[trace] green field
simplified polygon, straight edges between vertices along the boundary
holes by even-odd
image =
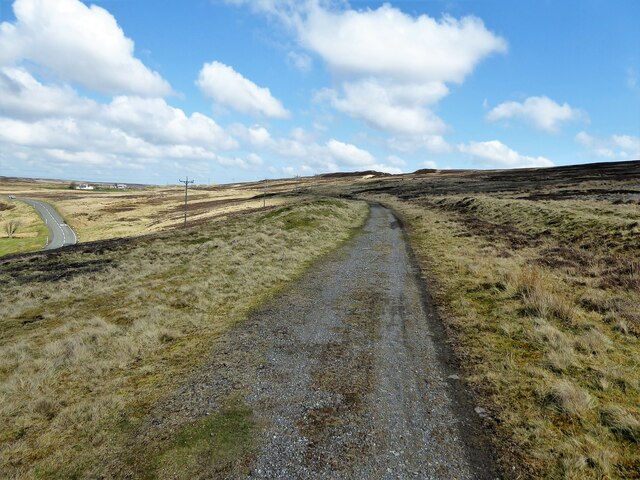
[[[0,256],[17,253],[36,251],[42,249],[46,244],[48,233],[48,229],[34,208],[21,202],[14,200],[3,200],[0,200]],[[6,224],[12,221],[16,221],[19,225],[13,238],[8,238],[5,228]]]

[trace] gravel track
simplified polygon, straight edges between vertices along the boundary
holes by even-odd
[[[488,479],[497,477],[494,458],[474,408],[458,377],[442,325],[437,321],[403,232],[390,210],[373,204],[369,220],[361,232],[298,279],[295,285],[264,305],[245,322],[223,335],[217,342],[207,363],[173,395],[160,404],[132,438],[127,450],[132,459],[144,455],[145,447],[169,440],[183,425],[219,410],[230,395],[242,395],[260,428],[256,457],[246,460],[251,479],[430,479]],[[107,478],[135,478],[141,474],[119,463],[110,467]],[[240,474],[202,471],[196,478],[238,478]]]
[[[302,278],[294,288],[281,296],[256,315],[256,323],[268,327],[271,339],[266,362],[256,380],[248,400],[261,424],[267,425],[251,477],[256,479],[279,478],[495,478],[490,454],[476,450],[468,437],[476,436],[477,422],[456,397],[450,368],[441,361],[430,324],[434,322],[402,231],[392,212],[379,206],[373,206],[365,229],[333,256]]]

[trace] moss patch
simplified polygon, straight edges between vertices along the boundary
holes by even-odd
[[[172,443],[159,455],[156,461],[155,478],[162,478],[223,478],[238,478],[247,474],[250,467],[250,457],[254,444],[254,432],[256,428],[251,411],[244,405],[237,403],[220,412],[203,418],[183,428]]]

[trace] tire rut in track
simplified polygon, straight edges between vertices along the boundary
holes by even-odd
[[[280,332],[267,349],[267,360],[248,398],[261,424],[266,426],[251,478],[490,478],[495,477],[491,459],[470,451],[465,438],[472,417],[462,415],[452,396],[446,368],[442,366],[429,324],[431,313],[425,305],[420,283],[401,229],[390,210],[373,205],[370,219],[364,230],[338,252],[301,278],[297,285],[255,315],[257,322]]]

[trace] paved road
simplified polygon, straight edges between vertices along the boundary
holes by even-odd
[[[49,204],[43,201],[21,198],[16,199],[33,206],[45,222],[49,230],[49,243],[45,248],[45,250],[57,249],[69,245],[77,244],[77,236],[73,230],[66,224],[58,212]]]

